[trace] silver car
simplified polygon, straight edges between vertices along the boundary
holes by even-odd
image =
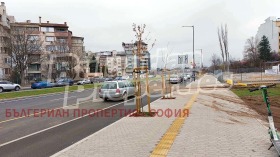
[[[19,84],[15,84],[11,82],[7,81],[0,81],[0,93],[4,91],[12,90],[19,91],[21,87]]]
[[[78,85],[90,84],[92,82],[88,79],[85,79],[85,78],[77,82],[77,86]]]
[[[170,77],[170,81],[169,79],[170,83],[181,83],[182,81],[181,77],[178,75],[171,75]]]
[[[105,102],[107,99],[112,100],[125,100],[130,96],[134,96],[135,92],[135,89],[134,84],[128,81],[107,81],[103,83],[103,84],[99,90],[99,97],[103,99]]]

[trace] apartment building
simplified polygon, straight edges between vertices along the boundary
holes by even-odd
[[[136,58],[134,54],[132,54],[137,52],[137,42],[133,43],[124,43],[123,41],[122,46],[127,59],[126,64],[126,72],[131,74],[132,73],[134,68],[137,67],[136,60]],[[149,45],[143,42],[142,41],[142,45],[143,51],[141,59],[140,57],[140,62],[138,66],[147,66],[149,70],[151,69],[150,54],[147,50]]]
[[[108,68],[108,74],[112,76],[122,76],[126,75],[125,66],[126,68],[126,56],[124,52],[118,52],[115,50],[111,51],[103,51],[94,53],[94,54],[100,65],[100,67],[105,66]]]
[[[71,39],[72,43],[72,47],[71,52],[74,54],[76,54],[79,60],[80,64],[76,67],[76,71],[81,71],[86,74],[90,72],[89,65],[88,53],[86,53],[84,43],[84,38],[82,37],[74,36],[73,35]]]
[[[50,78],[54,80],[60,77],[67,77],[67,71],[70,68],[75,68],[78,74],[79,70],[81,70],[85,72],[89,72],[87,68],[84,61],[85,54],[84,47],[84,38],[82,37],[73,36],[66,22],[61,24],[55,23],[51,23],[48,21],[45,23],[41,22],[41,17],[39,17],[39,23],[34,23],[29,20],[25,22],[16,22],[11,24],[11,27],[15,29],[22,29],[27,31],[29,38],[35,39],[41,41],[41,46],[42,51],[36,54],[32,54],[33,56],[32,63],[29,64],[26,73],[27,80],[41,79],[45,80]],[[76,59],[76,61],[81,61],[78,63],[70,59],[69,61],[68,57],[72,57]],[[70,62],[74,62],[72,66],[75,66],[71,67]],[[77,54],[72,56],[70,53]]]
[[[14,20],[15,20],[13,16],[8,16],[5,4],[4,2],[1,2],[0,9],[0,79],[8,79],[11,73],[11,59],[8,54],[9,49],[8,44],[8,42],[10,38],[9,36],[10,32],[10,23],[14,22]]]
[[[264,37],[264,35],[268,38],[272,51],[280,53],[280,19],[275,17],[268,17],[265,21],[264,23],[259,26],[258,31],[256,35],[256,39],[257,37],[260,41],[263,35]]]

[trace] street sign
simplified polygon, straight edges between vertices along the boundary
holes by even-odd
[[[188,55],[178,55],[178,64],[188,64]]]

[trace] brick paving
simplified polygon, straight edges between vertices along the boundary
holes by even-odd
[[[230,91],[226,89],[217,88],[216,90],[202,89],[197,99],[191,108],[190,115],[185,121],[167,156],[175,157],[196,156],[216,156],[226,156],[239,157],[246,156],[274,157],[278,156],[275,149],[267,150],[270,145],[269,138],[267,131],[266,123],[258,119],[259,115],[242,104],[243,102]],[[93,156],[116,156],[129,157],[133,156],[140,157],[149,156],[157,144],[175,119],[173,115],[171,118],[163,117],[154,117],[150,118],[144,117],[140,118],[126,117],[77,143],[54,155],[54,156],[65,157],[84,156],[82,157]],[[182,109],[192,96],[188,89],[184,89],[173,94],[177,98],[173,100],[157,100],[151,104],[153,109]],[[197,81],[190,86],[196,87],[198,82],[202,86],[206,86],[215,84],[216,80],[213,76],[205,76],[199,81]]]

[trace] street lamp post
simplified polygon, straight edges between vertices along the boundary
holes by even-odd
[[[181,26],[184,27],[192,27],[193,31],[193,69],[195,70],[195,65],[196,67],[195,62],[194,49],[194,26]],[[195,80],[195,72],[194,70],[193,72],[194,82]]]

